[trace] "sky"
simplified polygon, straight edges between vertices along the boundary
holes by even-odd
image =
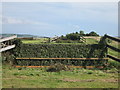
[[[1,20],[0,24],[2,24],[2,33],[6,33],[25,34],[29,34],[33,35],[42,36],[54,37],[55,35],[59,36],[74,32],[78,32],[81,30],[82,30],[86,33],[88,33],[92,31],[94,31],[103,36],[105,34],[111,35],[114,36],[118,36],[118,3],[116,2],[3,2],[2,5],[2,12],[0,12],[0,17],[2,21]]]

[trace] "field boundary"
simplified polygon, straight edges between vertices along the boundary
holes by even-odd
[[[103,38],[101,40],[102,43],[105,42],[106,38],[110,39],[119,43],[120,41],[120,39],[118,38],[113,37],[106,34],[105,34]],[[106,47],[111,49],[117,52],[120,52],[120,49],[107,44],[107,42],[105,45]],[[108,54],[107,57],[119,62],[120,62],[120,58],[117,58],[113,56]]]

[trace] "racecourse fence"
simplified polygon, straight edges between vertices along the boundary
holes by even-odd
[[[118,48],[115,47],[107,44],[107,43],[104,43],[107,38],[110,39],[119,43],[120,42],[120,39],[118,38],[113,37],[106,34],[104,35],[104,37],[101,39],[101,43],[104,43],[105,46],[108,48],[112,49],[113,50],[119,53],[118,54],[119,54],[120,51],[120,49],[119,49],[119,45]],[[113,60],[120,62],[120,58],[107,54],[107,57]],[[119,55],[118,56],[119,56]]]
[[[67,65],[70,67],[74,67],[81,68],[86,67],[90,68],[99,67],[105,66],[107,63],[109,58],[110,58],[116,61],[120,62],[120,59],[114,56],[110,55],[109,56],[108,52],[106,56],[108,57],[102,58],[88,58],[90,57],[86,58],[25,58],[27,57],[23,58],[16,58],[16,63],[17,61],[16,67],[49,67],[51,64],[60,63]],[[111,49],[117,52],[120,52],[120,49],[107,44],[106,41],[107,37],[108,38],[114,41],[119,42],[120,42],[120,39],[118,38],[112,37],[108,35],[105,34],[101,39],[98,45],[102,46],[104,48],[103,51],[107,49],[106,48],[106,47]],[[95,51],[93,48],[92,53]],[[101,55],[103,55],[102,53]],[[36,63],[33,63],[34,62]]]

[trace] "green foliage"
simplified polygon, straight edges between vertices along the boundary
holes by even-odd
[[[67,37],[62,35],[60,38],[62,40],[67,40]]]
[[[100,46],[96,44],[91,45],[87,45],[71,44],[22,44],[21,47],[21,49],[14,53],[20,52],[18,56],[16,57],[32,57],[47,58],[87,58],[89,56],[91,58],[97,58],[101,57],[99,58],[105,57],[105,53],[106,53],[105,51],[104,56],[100,57],[102,49],[102,47],[100,47]]]
[[[101,38],[98,44],[99,45],[103,47],[106,47],[107,44],[106,37],[101,37]]]
[[[80,35],[77,33],[69,33],[71,34],[67,34],[66,37],[68,40],[80,40]]]
[[[80,31],[80,35],[83,35],[84,37],[84,34],[85,36],[84,31]]]
[[[11,65],[15,64],[15,58],[14,54],[13,54],[9,51],[5,51],[7,52],[2,52],[2,63],[5,64],[6,64],[6,63]]]
[[[40,58],[102,58],[106,57],[106,51],[103,51],[101,47],[96,44],[90,45],[84,45],[66,44],[68,45],[64,44],[23,44],[22,46],[21,44],[21,48],[18,52],[14,52],[16,53],[20,52],[19,53],[17,57],[30,58],[34,58],[32,57],[37,58],[37,57]],[[79,65],[84,66],[95,65],[93,64],[97,65],[105,63],[105,62],[101,61],[103,60],[101,59],[96,61],[94,60],[86,60],[88,61],[84,60],[17,60],[17,64],[20,65],[33,65],[37,66],[41,65],[45,66],[49,65],[48,66],[52,64],[52,63],[54,64],[59,62],[63,64],[70,65],[81,66]]]
[[[19,55],[22,44],[22,41],[20,39],[16,39],[13,41],[13,45],[14,43],[16,45],[15,49],[12,50],[12,53],[15,55],[13,56],[18,56]]]
[[[95,32],[93,31],[89,33],[89,36],[100,36]]]
[[[84,37],[83,36],[100,36],[96,32],[93,31],[89,33],[86,33],[85,35],[84,31],[76,32],[75,33],[70,33],[65,35],[64,37],[63,35],[59,39],[61,39],[61,40],[66,40],[64,42],[67,42],[67,40],[72,40],[72,41],[78,40],[81,41]],[[58,43],[60,40],[58,40]],[[63,42],[63,41],[62,42]]]
[[[53,65],[57,63],[60,63],[65,65],[69,65],[72,66],[70,65],[79,66],[103,66],[108,62],[105,60],[101,60],[103,59],[97,60],[76,60],[78,59],[74,60],[27,60],[21,59],[23,60],[19,59],[17,61],[17,65],[24,66],[48,66]]]
[[[15,39],[13,42],[13,44],[14,44],[18,47],[20,48],[22,43],[23,42],[19,39]]]

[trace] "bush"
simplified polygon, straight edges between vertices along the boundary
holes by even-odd
[[[12,65],[15,64],[15,58],[14,54],[13,54],[9,51],[4,51],[6,52],[2,52],[2,63],[4,64],[8,64]]]
[[[93,31],[89,33],[89,36],[100,36],[95,32]]]

